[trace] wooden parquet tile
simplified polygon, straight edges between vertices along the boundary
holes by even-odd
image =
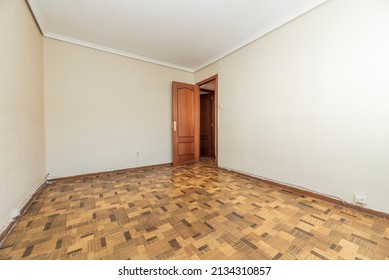
[[[107,173],[80,178],[67,179],[46,187],[34,202],[0,246],[0,259],[162,259],[320,259],[389,259],[389,221],[330,204],[314,198],[293,193],[260,181],[250,179],[214,167],[208,161],[192,166],[172,167],[168,166]]]

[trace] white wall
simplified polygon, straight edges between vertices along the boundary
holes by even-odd
[[[194,74],[144,62],[45,38],[44,42],[45,58],[45,91],[46,113],[47,158],[50,177],[59,177],[133,167],[172,162],[171,117],[171,81],[176,80],[193,84]]]
[[[368,196],[368,207],[380,211],[389,212],[389,0],[364,1],[332,0],[280,28],[195,74],[196,82],[215,74],[219,73],[219,102],[224,106],[219,111],[219,165],[225,167],[286,183],[308,188],[321,193],[337,196],[349,202],[353,202],[353,195],[357,192]]]
[[[43,41],[25,2],[12,0],[1,0],[0,5],[0,228],[11,220],[11,210],[21,207],[44,179],[46,174],[45,159],[44,126],[43,71]]]

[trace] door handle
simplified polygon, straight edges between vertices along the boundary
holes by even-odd
[[[173,131],[176,131],[177,127],[177,124],[175,120],[173,123]]]

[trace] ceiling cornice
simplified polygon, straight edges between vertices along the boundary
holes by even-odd
[[[258,39],[276,29],[322,4],[329,0],[313,0],[304,6],[298,9],[272,24],[261,30],[257,33],[241,42],[230,49],[226,50],[195,68],[190,68],[142,56],[128,52],[115,49],[84,41],[69,37],[50,32],[49,31],[42,15],[38,4],[36,0],[27,0],[35,18],[40,28],[42,33],[45,37],[62,41],[86,47],[110,53],[143,61],[163,66],[185,71],[193,73],[210,65]]]
[[[257,33],[241,42],[233,47],[221,53],[213,58],[193,69],[193,72],[195,72],[210,65],[211,64],[223,58],[245,46],[253,42],[267,34],[271,32],[285,24],[293,20],[324,3],[329,0],[313,0],[306,5],[298,9],[265,28],[264,28]]]
[[[43,35],[45,36],[45,35],[48,31],[46,23],[40,11],[40,9],[38,3],[34,0],[27,0],[28,3],[36,20]]]
[[[72,38],[60,35],[55,33],[47,32],[44,36],[48,38],[54,39],[74,44],[106,52],[134,59],[159,65],[167,67],[185,71],[193,73],[194,71],[193,69],[161,61],[138,55],[132,53],[111,48],[92,43]]]

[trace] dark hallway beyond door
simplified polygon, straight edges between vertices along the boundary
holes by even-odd
[[[200,153],[201,157],[215,157],[215,147],[214,134],[215,136],[214,124],[215,120],[214,115],[214,91],[205,91],[201,90],[200,99]]]

